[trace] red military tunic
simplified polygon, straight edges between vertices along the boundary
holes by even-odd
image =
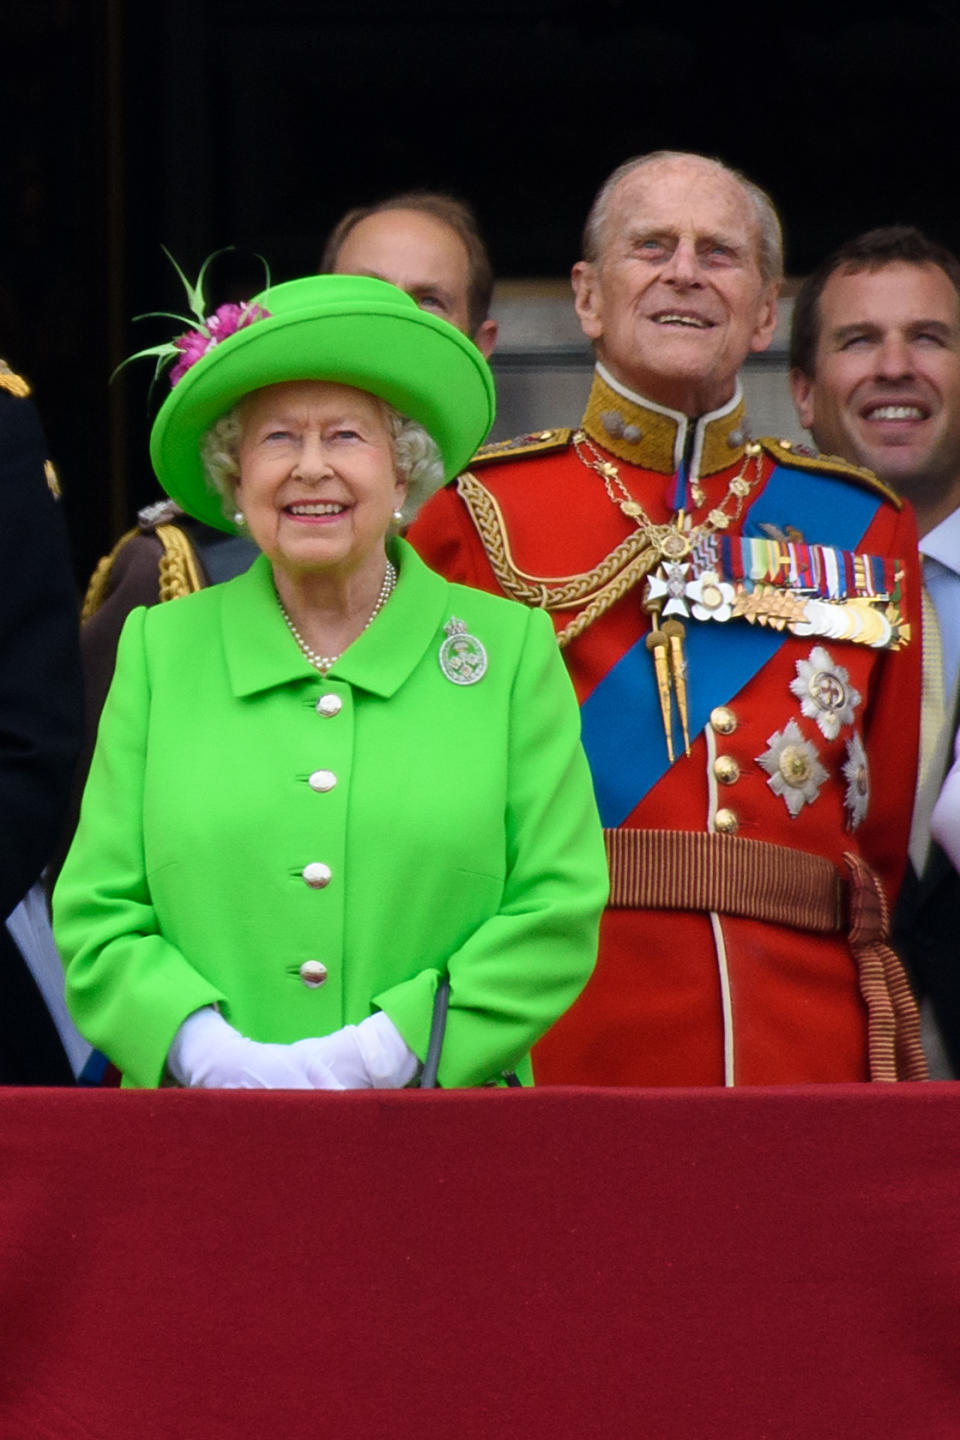
[[[798,852],[797,870],[820,864],[840,887],[848,854],[863,858],[893,897],[904,865],[915,783],[920,689],[920,587],[913,514],[869,474],[837,461],[802,458],[785,445],[745,446],[742,401],[695,422],[614,391],[597,373],[579,438],[567,431],[545,432],[481,451],[473,472],[429,501],[408,537],[429,563],[452,579],[551,607],[558,632],[583,623],[564,651],[582,708],[585,741],[605,826],[615,833],[611,846],[639,843],[631,831],[664,832],[682,848],[703,836],[763,841]],[[646,909],[622,900],[604,913],[598,967],[582,996],[541,1042],[534,1059],[537,1083],[632,1085],[764,1084],[853,1081],[869,1078],[864,983],[845,928],[805,927],[773,894],[766,869],[749,881],[760,890],[764,919],[716,895],[683,851],[681,859],[640,854]],[[668,573],[638,551],[657,527],[675,523],[677,507],[686,508],[695,540],[716,552],[723,535],[767,538],[820,568],[820,625],[806,635],[774,628],[769,617],[791,588],[785,583],[740,585],[756,592],[753,624],[724,605],[732,592],[715,585],[697,619],[695,593],[680,597],[692,729],[686,756],[677,713],[682,680],[667,681],[670,723],[662,717],[663,690],[644,642],[653,624],[644,604],[648,580]],[[872,565],[888,588],[895,573],[899,649],[878,643],[880,603],[868,606],[861,581]],[[651,909],[648,891],[661,882],[684,891]],[[847,618],[855,605],[871,608],[865,629]],[[727,888],[748,887],[735,862]],[[854,579],[853,553],[873,557]],[[745,550],[725,566],[747,565],[757,550]],[[738,848],[716,838],[724,861]],[[677,757],[666,758],[667,728]]]

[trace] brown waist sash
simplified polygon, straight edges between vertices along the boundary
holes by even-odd
[[[693,832],[626,829],[605,830],[611,886],[609,905],[616,908],[677,909],[738,916],[820,933],[846,930],[868,1014],[868,1050],[871,1081],[926,1080],[927,1068],[921,1045],[918,1011],[903,966],[889,944],[889,912],[880,881],[860,857],[848,852],[844,857],[845,875],[825,857],[743,837]]]

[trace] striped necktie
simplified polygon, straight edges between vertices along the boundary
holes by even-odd
[[[924,582],[922,589],[922,672],[919,763],[915,802],[909,842],[909,855],[917,875],[921,876],[925,867],[930,843],[930,819],[942,781],[949,738],[945,697],[941,638],[936,609]]]

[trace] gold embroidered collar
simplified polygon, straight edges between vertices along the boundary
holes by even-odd
[[[694,437],[690,478],[714,474],[740,462],[748,436],[745,423],[745,406],[739,384],[733,399],[719,410],[691,420],[679,413],[626,394],[609,383],[602,368],[597,366],[581,427],[594,442],[618,458],[636,466],[669,475],[679,468],[692,426]]]

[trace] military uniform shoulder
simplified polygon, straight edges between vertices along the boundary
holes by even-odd
[[[902,500],[893,489],[877,478],[872,470],[852,463],[841,457],[821,454],[804,445],[787,440],[768,437],[759,437],[758,442],[767,454],[781,464],[804,470],[845,479],[878,493],[898,509],[902,508]]]
[[[2,412],[3,446],[5,462],[15,456],[17,461],[28,464],[31,473],[42,473],[51,496],[58,502],[61,498],[61,486],[55,465],[47,455],[47,445],[40,418],[32,399],[32,387],[24,377],[13,370],[6,361],[0,358],[0,408]]]
[[[25,378],[13,371],[7,362],[0,357],[0,392],[4,392],[16,398],[25,398],[31,394],[31,386]]]
[[[573,432],[570,427],[540,430],[504,440],[491,442],[481,447],[472,459],[470,468],[525,457],[554,453],[569,446]]]
[[[183,597],[203,588],[205,583],[195,547],[187,531],[190,518],[171,500],[159,500],[138,511],[136,526],[122,535],[110,552],[99,560],[89,582],[81,609],[81,622],[86,623],[112,598],[114,604],[122,604],[125,613],[139,605],[153,606],[162,601]]]

